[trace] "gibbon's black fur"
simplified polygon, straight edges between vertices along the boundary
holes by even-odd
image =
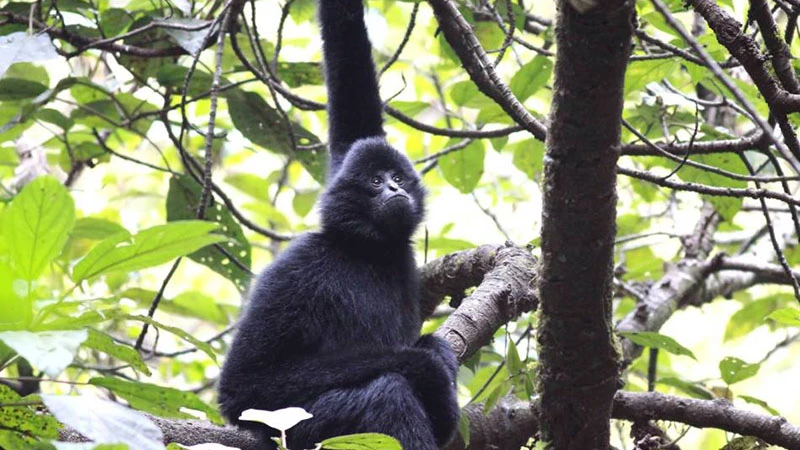
[[[364,21],[362,0],[318,0],[329,98],[330,162],[328,185],[320,200],[322,229],[299,237],[253,282],[247,306],[219,380],[219,401],[223,414],[233,423],[255,429],[266,429],[237,419],[248,408],[271,410],[300,405],[315,416],[288,431],[290,449],[306,449],[328,437],[361,432],[380,432],[396,437],[406,450],[434,450],[451,439],[457,426],[459,412],[455,393],[456,359],[447,342],[431,335],[420,336],[420,286],[410,238],[423,218],[425,192],[420,179],[407,157],[386,143],[382,126],[382,107]]]

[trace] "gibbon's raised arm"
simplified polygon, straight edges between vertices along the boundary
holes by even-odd
[[[364,6],[361,0],[318,0],[322,33],[326,83],[328,92],[329,138],[331,157],[330,175],[335,174],[351,144],[361,138],[385,135],[382,125],[382,106],[369,42],[364,21]]]

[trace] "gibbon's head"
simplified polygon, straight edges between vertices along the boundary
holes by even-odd
[[[407,157],[392,147],[382,137],[372,137],[359,140],[352,144],[334,177],[330,180],[321,200],[321,218],[323,230],[335,232],[371,241],[384,242],[407,242],[423,218],[425,190],[418,174]]]

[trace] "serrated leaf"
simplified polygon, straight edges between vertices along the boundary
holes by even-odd
[[[32,332],[28,331],[10,331],[0,332],[0,340],[30,362],[32,366],[45,373],[51,378],[56,378],[73,360],[80,346],[88,337],[87,330],[81,330]]]
[[[2,226],[3,235],[12,264],[20,275],[27,280],[34,280],[40,275],[48,263],[61,252],[74,223],[75,213],[73,200],[66,188],[50,176],[43,176],[32,181],[16,196],[4,214]]]
[[[127,315],[126,318],[139,321],[144,322],[161,330],[167,331],[188,342],[208,355],[212,360],[216,362],[216,353],[211,345],[196,338],[186,331],[180,328],[166,325],[156,321],[149,317],[140,315]]]
[[[680,344],[672,338],[655,332],[620,332],[619,334],[627,338],[632,342],[643,347],[656,348],[663,350],[676,355],[681,355],[688,356],[696,360],[696,358],[692,351]]]
[[[56,439],[58,436],[58,431],[59,425],[55,418],[46,414],[41,414],[27,406],[1,406],[4,404],[12,404],[26,401],[10,388],[0,383],[0,429],[7,430],[16,430],[34,436],[49,439]]]
[[[96,377],[89,380],[89,384],[106,388],[125,399],[133,408],[162,417],[173,418],[190,418],[194,417],[180,410],[184,408],[204,412],[210,420],[218,424],[223,422],[217,410],[204,402],[194,393],[147,383],[131,381],[110,377]]]
[[[121,344],[117,344],[109,335],[93,329],[88,329],[89,333],[87,340],[83,344],[84,346],[90,348],[103,352],[119,360],[127,363],[138,372],[150,376],[151,372],[142,359],[140,353],[130,346]]]
[[[782,308],[775,311],[767,316],[770,320],[771,319],[780,324],[790,326],[800,326],[800,310],[794,308],[788,307],[790,308]]]
[[[750,364],[738,358],[732,357],[725,357],[720,361],[719,366],[720,373],[723,380],[726,384],[730,385],[748,378],[755,376],[760,368],[760,364]]]
[[[131,449],[144,450],[164,450],[163,435],[160,429],[146,417],[142,414],[117,403],[101,399],[94,396],[78,396],[42,395],[42,400],[51,412],[61,421],[96,443],[106,443],[110,444],[121,443],[127,444]]]
[[[77,283],[99,275],[120,271],[133,271],[162,264],[181,256],[189,254],[201,248],[225,240],[223,236],[209,233],[219,228],[217,223],[196,220],[173,222],[144,230],[131,237],[127,232],[115,235],[97,244],[74,268],[72,278]]]
[[[218,203],[209,197],[209,203],[206,207],[206,216],[209,221],[219,224],[218,233],[224,235],[226,240],[217,246],[210,246],[202,248],[189,254],[189,258],[208,267],[233,282],[240,291],[244,291],[248,286],[250,279],[251,255],[252,249],[239,224],[234,218],[227,207]],[[166,200],[167,220],[173,223],[180,220],[194,218],[199,205],[202,191],[202,187],[190,177],[182,176],[173,176],[170,180],[169,189]]]
[[[439,158],[439,167],[443,176],[450,184],[464,194],[472,192],[479,182],[484,170],[485,148],[483,141],[475,140],[464,148],[453,152]],[[448,142],[447,146],[457,144],[458,140],[452,140]]]
[[[394,438],[390,436],[378,433],[363,433],[336,437],[327,439],[321,442],[322,449],[335,450],[403,450],[401,444]]]
[[[542,55],[537,55],[532,60],[521,67],[512,78],[509,85],[510,89],[521,103],[526,100],[544,86],[549,80],[551,76],[553,68],[553,62],[549,57]]]

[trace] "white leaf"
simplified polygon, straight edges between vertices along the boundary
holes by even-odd
[[[0,77],[4,74],[10,65],[17,62],[34,62],[58,58],[59,56],[49,36],[45,34],[31,35],[22,31],[12,33],[4,36],[0,36]]]
[[[54,331],[33,332],[25,331],[10,331],[0,332],[0,339],[19,354],[30,362],[33,366],[42,371],[50,377],[55,378],[72,362],[79,347],[88,337],[88,330]]]
[[[164,27],[164,31],[176,41],[181,47],[192,55],[196,55],[203,50],[204,41],[207,35],[212,31],[213,27],[209,26],[195,31]],[[196,27],[205,24],[209,24],[209,21],[194,19],[169,19],[161,22],[167,24],[173,24],[191,27]]]
[[[270,411],[255,409],[249,409],[242,412],[238,420],[252,421],[262,423],[272,428],[282,431],[286,431],[302,421],[312,418],[314,416],[302,408],[296,407],[290,407],[274,411]]]
[[[90,396],[63,396],[42,394],[42,400],[48,408],[59,421],[73,428],[86,437],[97,443],[120,443],[128,445],[130,449],[143,450],[164,450],[163,435],[160,429],[143,414],[128,408],[120,404]]]

